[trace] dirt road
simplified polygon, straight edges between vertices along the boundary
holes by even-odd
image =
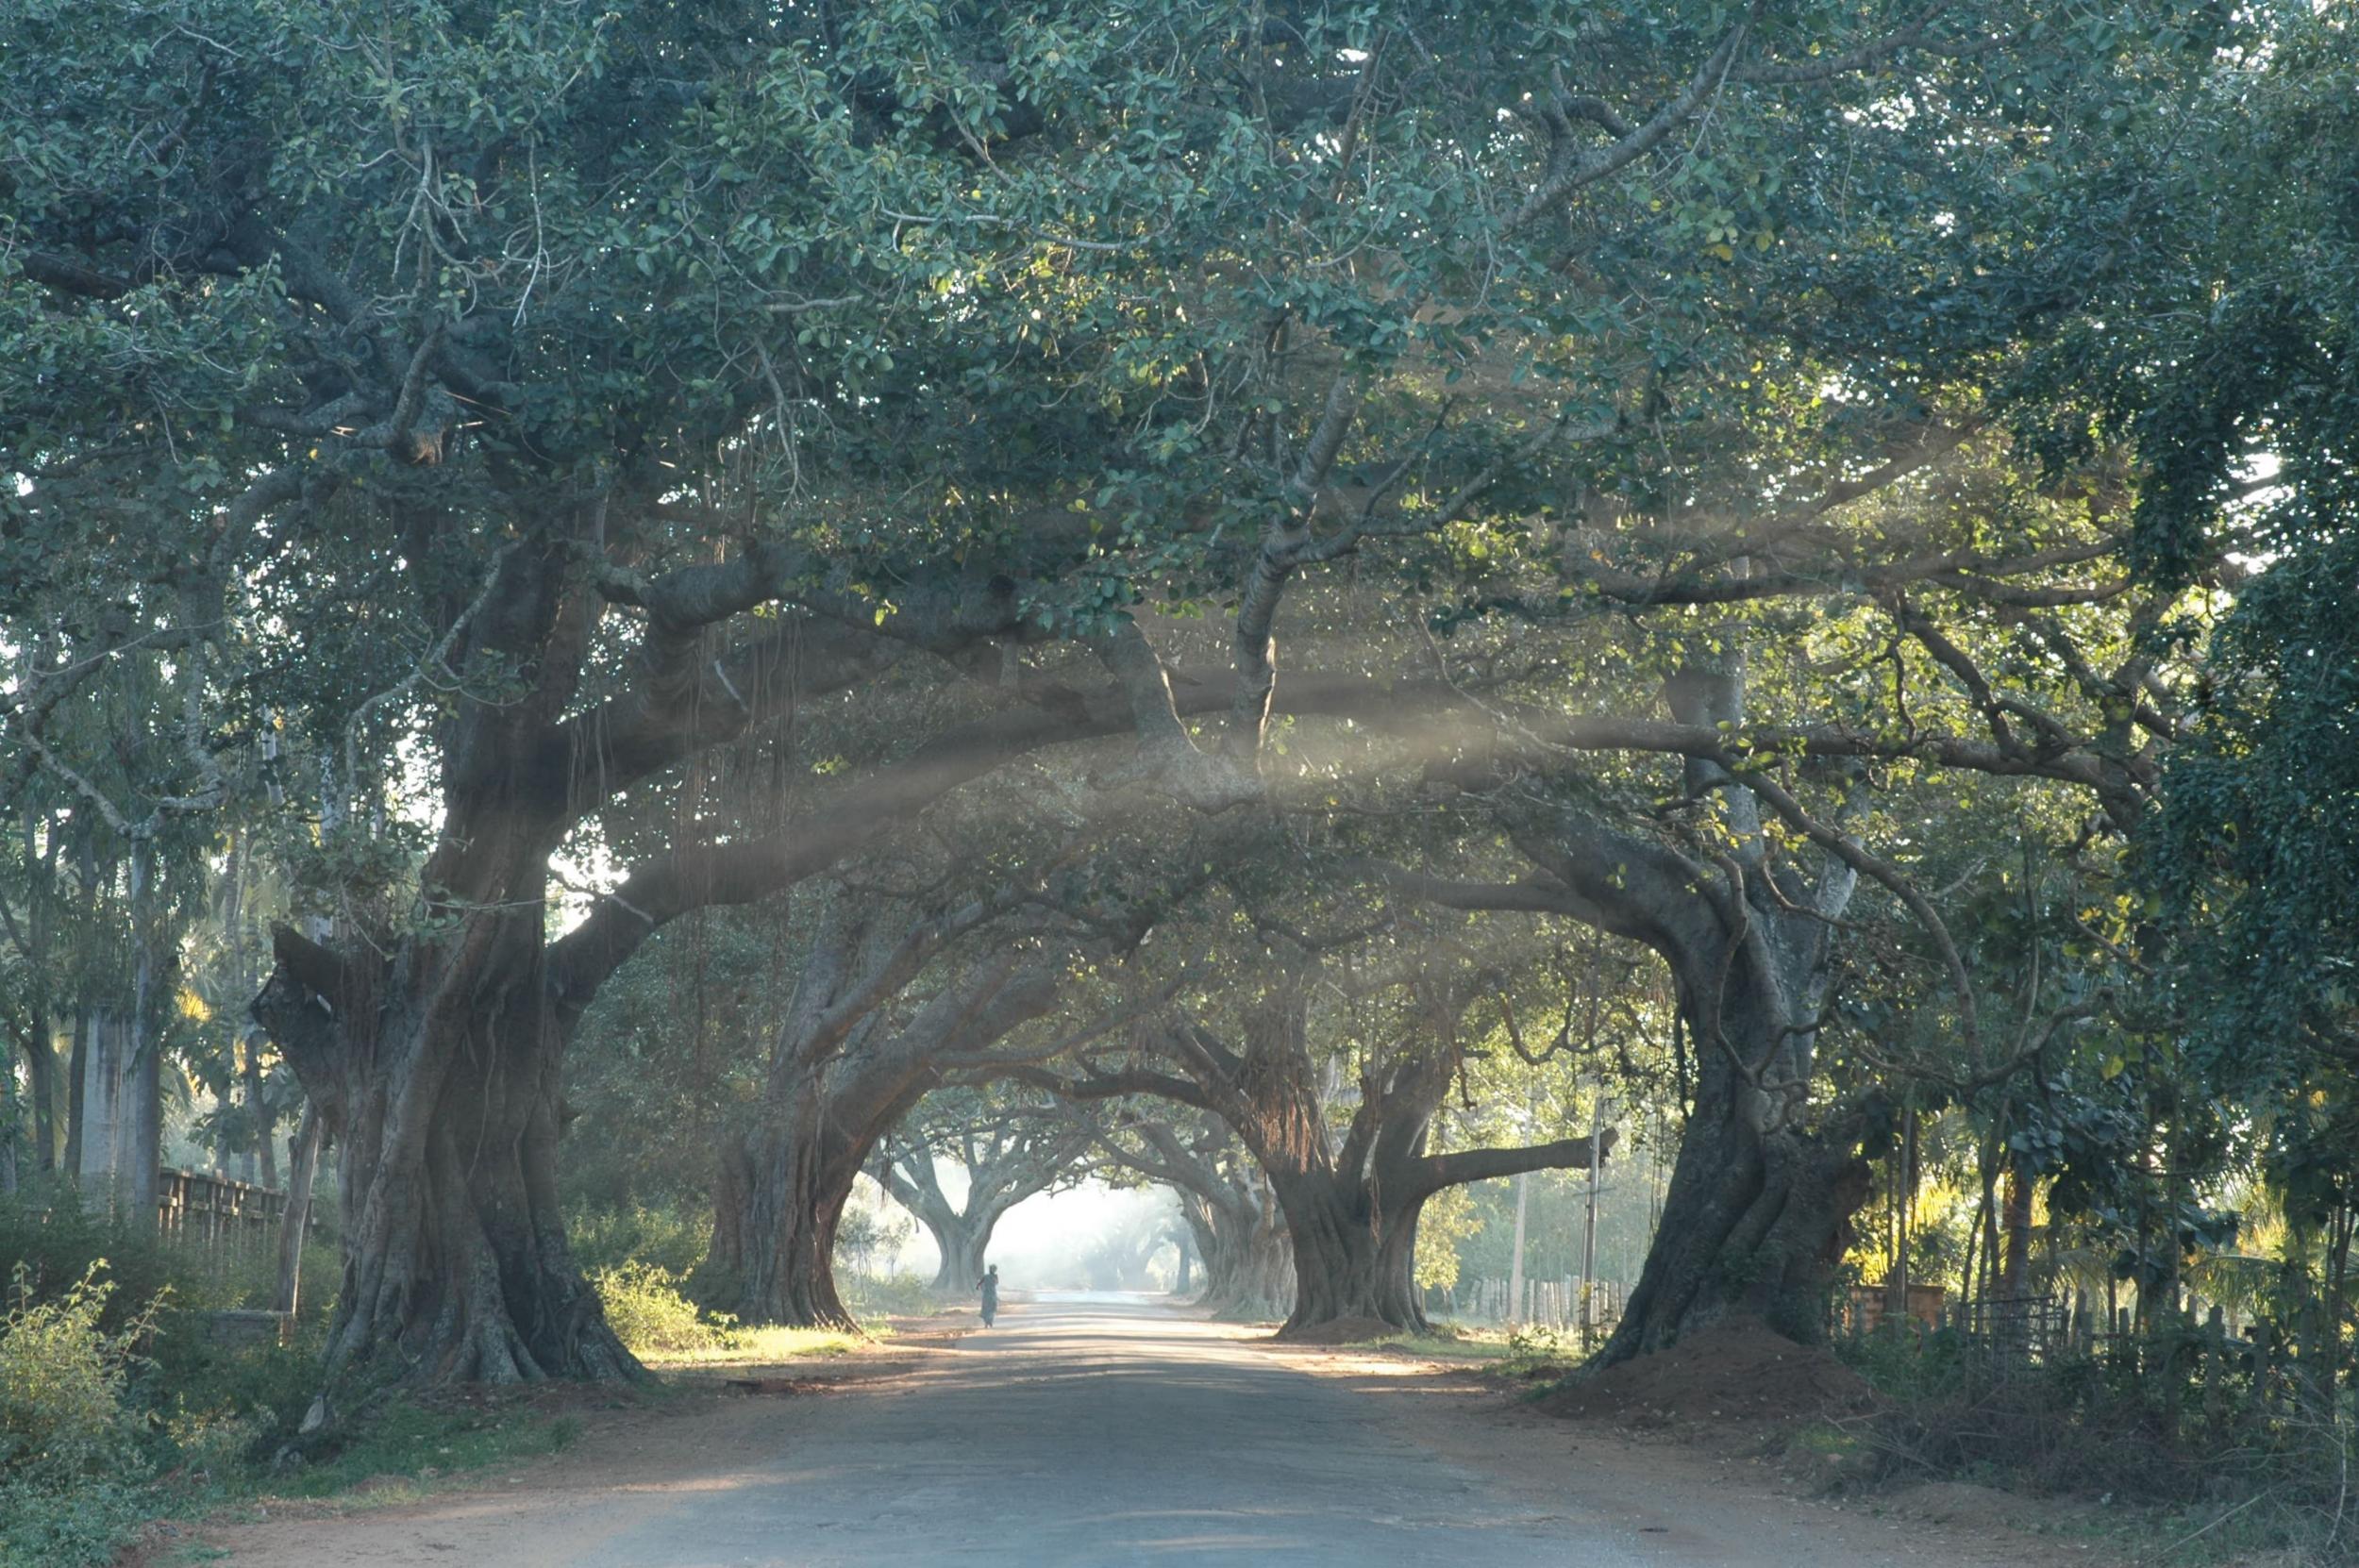
[[[1588,1432],[1501,1410],[1498,1401],[1376,1359],[1275,1353],[1236,1330],[1123,1298],[1068,1296],[1013,1307],[997,1327],[917,1357],[903,1373],[826,1393],[710,1403],[595,1432],[581,1447],[474,1492],[396,1510],[273,1521],[205,1531],[206,1544],[241,1568],[401,1568],[462,1562],[514,1568],[862,1568],[866,1565],[1090,1568],[1125,1564],[1494,1568],[1859,1567],[1902,1560],[1965,1564],[2090,1562],[2090,1556],[1952,1538],[1775,1496],[1696,1456],[1632,1448]]]

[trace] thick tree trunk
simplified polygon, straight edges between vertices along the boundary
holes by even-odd
[[[162,1140],[161,1109],[160,1038],[152,1030],[142,1029],[126,1076],[118,1157],[119,1218],[142,1232],[151,1232],[158,1226]]]
[[[156,851],[151,841],[135,840],[129,860],[129,912],[135,946],[132,983],[131,1034],[122,1084],[115,1159],[118,1217],[142,1232],[157,1227],[162,1141],[161,1059],[164,1009],[176,983],[177,954],[158,906]]]
[[[279,965],[254,1009],[295,1066],[342,1149],[343,1274],[326,1355],[331,1378],[358,1373],[427,1382],[637,1377],[642,1369],[614,1334],[566,1246],[556,1182],[560,1039],[540,983],[540,909],[470,913],[459,932],[431,946],[415,938],[357,977],[290,929],[278,932]],[[338,977],[304,985],[325,963]]]
[[[832,1254],[840,1217],[861,1172],[871,1169],[878,1146],[943,1076],[944,1062],[963,1060],[972,1068],[983,1049],[1048,1009],[1057,994],[1054,971],[1005,951],[977,963],[958,981],[939,991],[895,1032],[879,1027],[874,1009],[914,978],[931,950],[925,940],[937,924],[877,928],[860,937],[848,925],[814,943],[795,1011],[781,1027],[754,1124],[730,1158],[738,1168],[720,1182],[713,1256],[732,1269],[742,1319],[810,1326],[855,1327],[835,1289]],[[855,974],[848,962],[863,944],[882,956]]]
[[[1698,1093],[1673,1171],[1653,1245],[1620,1322],[1599,1357],[1607,1363],[1665,1348],[1684,1333],[1730,1313],[1757,1314],[1778,1331],[1807,1343],[1823,1340],[1828,1298],[1836,1266],[1851,1237],[1851,1220],[1870,1191],[1870,1162],[1860,1156],[1857,1130],[1845,1123],[1815,1128],[1780,1123],[1767,1098],[1740,1077],[1723,1052],[1699,1058]],[[1732,1016],[1727,1032],[1738,1049],[1763,1050],[1765,1031],[1739,1031]]]
[[[1272,1176],[1288,1222],[1296,1280],[1295,1303],[1280,1330],[1281,1337],[1297,1335],[1327,1324],[1348,1319],[1374,1319],[1405,1332],[1423,1333],[1430,1327],[1412,1282],[1415,1226],[1422,1197],[1388,1209],[1375,1199],[1366,1184],[1343,1182],[1316,1172],[1302,1176]]]
[[[2004,1173],[2002,1226],[2004,1243],[1997,1294],[2004,1298],[2018,1299],[2028,1292],[2033,1226],[2033,1183],[2020,1159],[2010,1155]]]
[[[743,1322],[853,1329],[857,1323],[841,1299],[833,1271],[835,1241],[844,1209],[878,1142],[907,1108],[907,1100],[879,1102],[856,1081],[831,1086],[825,1067],[807,1067],[773,1089],[760,1119],[729,1154],[717,1190],[712,1264]]]
[[[938,1185],[930,1152],[922,1148],[900,1157],[924,1163],[908,1176],[898,1169],[892,1152],[876,1169],[881,1183],[891,1196],[924,1225],[938,1252],[938,1263],[931,1289],[963,1296],[976,1293],[984,1269],[983,1258],[998,1211],[972,1212],[974,1172],[969,1171],[970,1190],[967,1210],[953,1206]]]
[[[72,1029],[66,1061],[66,1126],[60,1169],[78,1183],[82,1176],[87,1118],[87,1076],[90,1049],[89,1023],[86,1018],[76,1020]]]
[[[122,1187],[123,1149],[130,1135],[126,1116],[136,1042],[131,1021],[119,1010],[93,1008],[84,1016],[75,1142],[75,1172],[84,1203],[105,1212],[122,1214],[128,1199]]]
[[[10,1063],[0,1080],[0,1195],[14,1195],[19,1190],[19,1144],[22,1128],[22,1109],[17,1102],[16,1084],[13,1067]]]
[[[808,1327],[855,1328],[855,1319],[841,1299],[833,1271],[835,1243],[842,1214],[851,1195],[865,1150],[828,1126],[824,1097],[814,1082],[787,1117],[763,1121],[728,1158],[734,1167],[717,1186],[713,1259],[727,1271],[723,1285],[734,1296],[736,1315],[745,1322]]]
[[[1292,1240],[1281,1226],[1266,1222],[1253,1226],[1235,1247],[1230,1287],[1223,1295],[1222,1313],[1259,1321],[1288,1318],[1295,1312],[1297,1295],[1297,1272]]]
[[[56,1170],[59,1157],[57,1139],[58,1110],[56,1090],[58,1065],[53,1028],[45,1012],[35,1013],[28,1050],[27,1087],[31,1102],[31,1124],[35,1153],[35,1168],[44,1176]]]
[[[1204,1292],[1197,1303],[1217,1316],[1244,1321],[1284,1319],[1294,1309],[1296,1270],[1290,1239],[1273,1210],[1249,1193],[1233,1188],[1217,1203],[1201,1193],[1180,1190],[1181,1212],[1193,1240],[1196,1258],[1202,1265]]]
[[[1176,1192],[1183,1223],[1191,1239],[1190,1252],[1201,1266],[1205,1303],[1211,1303],[1223,1290],[1226,1275],[1233,1266],[1227,1257],[1224,1243],[1213,1221],[1210,1205],[1200,1195],[1184,1191]],[[1177,1290],[1183,1294],[1190,1283],[1184,1276]]]
[[[255,1032],[242,1032],[240,1045],[243,1054],[243,1079],[248,1109],[255,1130],[255,1152],[252,1157],[260,1184],[268,1189],[277,1187],[278,1179],[275,1149],[276,1123],[267,1107],[259,1060],[259,1034]]]
[[[638,1377],[644,1372],[616,1336],[567,1246],[556,1177],[564,1037],[604,976],[552,969],[545,926],[550,860],[580,810],[604,795],[604,769],[656,766],[598,746],[570,712],[600,606],[574,575],[572,542],[591,536],[604,503],[586,503],[551,521],[531,521],[499,556],[472,605],[440,596],[426,608],[450,633],[440,653],[457,669],[488,655],[510,672],[516,690],[494,702],[459,693],[434,731],[443,811],[434,848],[418,874],[419,919],[372,930],[365,906],[333,946],[283,926],[274,931],[274,970],[250,1010],[292,1065],[340,1152],[343,1273],[325,1360],[330,1384],[378,1378],[421,1383]],[[338,775],[332,750],[323,750],[320,821],[324,834],[370,836],[353,807],[367,781]]]
[[[966,1216],[953,1214],[940,1226],[930,1226],[942,1258],[933,1283],[935,1289],[962,1295],[972,1294],[979,1285],[986,1263],[985,1256],[997,1215],[971,1223]]]

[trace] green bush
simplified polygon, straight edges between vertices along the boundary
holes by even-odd
[[[577,1209],[567,1216],[568,1243],[575,1259],[585,1271],[593,1274],[636,1262],[654,1264],[683,1277],[693,1273],[704,1261],[710,1239],[709,1220],[676,1209],[634,1207]]]
[[[684,1353],[720,1348],[735,1326],[733,1319],[709,1319],[681,1292],[681,1275],[650,1262],[628,1261],[595,1272],[591,1278],[601,1298],[610,1326],[635,1354]]]
[[[107,1331],[117,1332],[166,1292],[180,1305],[209,1305],[191,1270],[168,1253],[154,1234],[118,1224],[109,1215],[83,1210],[71,1188],[59,1188],[43,1202],[36,1193],[0,1200],[0,1265],[14,1275],[21,1269],[33,1299],[51,1300],[89,1276],[93,1265],[102,1265],[112,1287],[98,1322]]]
[[[61,1191],[53,1209],[28,1202],[0,1203],[0,1264],[12,1277],[0,1309],[0,1568],[98,1568],[148,1521],[210,1509],[239,1498],[282,1493],[332,1495],[374,1476],[429,1476],[550,1450],[569,1440],[572,1427],[529,1410],[429,1407],[398,1399],[373,1410],[334,1452],[313,1451],[291,1476],[274,1469],[319,1387],[321,1347],[339,1265],[332,1245],[306,1247],[303,1322],[291,1344],[225,1346],[203,1332],[207,1311],[268,1303],[276,1266],[265,1251],[232,1254],[170,1244],[83,1211]]]
[[[839,1293],[847,1309],[858,1319],[866,1320],[894,1315],[924,1316],[974,1299],[968,1293],[937,1292],[928,1278],[913,1274],[898,1274],[881,1279],[859,1275],[839,1275]]]
[[[114,1561],[122,1543],[155,1510],[144,1489],[116,1481],[89,1481],[63,1493],[36,1486],[29,1482],[0,1477],[0,1568],[92,1568]]]
[[[38,1484],[67,1485],[92,1476],[119,1472],[133,1459],[136,1425],[125,1399],[130,1376],[144,1360],[137,1347],[153,1330],[153,1307],[110,1333],[101,1324],[116,1287],[103,1277],[104,1264],[93,1263],[80,1279],[47,1300],[35,1298],[29,1269],[20,1261],[12,1271],[9,1306],[0,1320],[0,1475]]]
[[[37,1297],[61,1290],[84,1276],[92,1263],[103,1260],[116,1288],[105,1320],[110,1329],[169,1290],[175,1310],[199,1311],[272,1306],[276,1287],[276,1248],[262,1247],[233,1251],[159,1239],[153,1229],[124,1225],[106,1213],[84,1210],[71,1186],[55,1185],[0,1201],[0,1267],[25,1264]],[[300,1302],[306,1318],[325,1317],[340,1284],[341,1261],[332,1242],[315,1238],[306,1244],[301,1266]]]
[[[58,1568],[111,1561],[116,1546],[147,1510],[138,1483],[150,1469],[143,1449],[144,1425],[133,1398],[134,1378],[149,1364],[139,1348],[154,1332],[157,1298],[130,1309],[116,1305],[122,1293],[98,1261],[64,1286],[37,1294],[33,1269],[20,1258],[12,1267],[7,1309],[0,1316],[0,1564]]]

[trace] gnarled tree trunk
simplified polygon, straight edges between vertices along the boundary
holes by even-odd
[[[1330,1133],[1322,1087],[1307,1043],[1306,965],[1280,976],[1244,1012],[1242,1046],[1231,1049],[1192,1021],[1166,1029],[1159,1047],[1187,1074],[1186,1078],[1136,1068],[1063,1082],[1062,1093],[1089,1099],[1145,1093],[1197,1107],[1226,1121],[1259,1163],[1282,1211],[1295,1275],[1292,1307],[1280,1332],[1293,1336],[1342,1319],[1371,1319],[1410,1333],[1429,1327],[1414,1281],[1414,1232],[1425,1203],[1443,1187],[1533,1169],[1588,1166],[1614,1140],[1571,1139],[1523,1148],[1481,1149],[1436,1155],[1426,1152],[1429,1133],[1457,1063],[1455,1023],[1470,994],[1449,987],[1427,988],[1431,1038],[1398,1057],[1366,1062],[1352,1120],[1341,1141]]]
[[[988,918],[983,905],[911,923],[902,911],[847,908],[833,902],[806,959],[795,1006],[776,1034],[764,1093],[740,1146],[728,1157],[717,1190],[712,1265],[732,1276],[742,1319],[807,1326],[852,1326],[833,1279],[833,1249],[838,1224],[861,1171],[871,1168],[879,1143],[921,1098],[953,1069],[988,1076],[995,1066],[990,1048],[1014,1028],[1046,1011],[1057,995],[1057,970],[1009,950],[986,953],[893,1028],[878,1009],[911,983],[947,942]]]
[[[720,1184],[712,1253],[713,1267],[729,1275],[738,1315],[743,1321],[812,1327],[853,1328],[855,1321],[840,1296],[832,1267],[836,1234],[866,1151],[856,1136],[829,1130],[828,1098],[813,1086],[783,1119],[765,1119],[727,1158],[735,1169]]]
[[[1387,1205],[1372,1183],[1339,1181],[1327,1172],[1272,1174],[1272,1180],[1286,1213],[1297,1286],[1294,1305],[1280,1331],[1285,1335],[1344,1320],[1377,1320],[1403,1331],[1424,1332],[1429,1326],[1412,1282],[1414,1232],[1424,1195]]]
[[[1019,1204],[1054,1185],[1088,1144],[1091,1135],[1034,1108],[994,1109],[976,1099],[954,1094],[925,1109],[951,1108],[928,1119],[944,1126],[944,1148],[960,1157],[968,1181],[963,1202],[955,1206],[945,1193],[926,1128],[906,1129],[892,1139],[874,1173],[886,1191],[925,1225],[937,1245],[940,1260],[933,1288],[962,1295],[973,1294],[983,1277],[987,1250],[998,1220]]]
[[[1861,1155],[1857,1126],[1846,1117],[1816,1126],[1765,1121],[1759,1096],[1732,1068],[1702,1062],[1695,1109],[1686,1125],[1652,1246],[1616,1329],[1599,1355],[1608,1362],[1664,1348],[1692,1329],[1729,1313],[1757,1314],[1781,1332],[1807,1343],[1823,1338],[1830,1282],[1851,1236],[1850,1221],[1869,1193],[1869,1163]]]
[[[523,1382],[553,1377],[629,1377],[639,1371],[566,1249],[556,1178],[560,1037],[535,985],[512,986],[515,976],[537,979],[541,946],[537,908],[527,920],[509,913],[477,914],[450,951],[406,942],[381,970],[355,976],[333,955],[283,927],[276,936],[279,965],[255,1009],[295,1067],[341,1146],[344,1271],[326,1351],[330,1375],[359,1370],[417,1381]]]
[[[1715,868],[1655,843],[1640,844],[1583,823],[1537,855],[1598,924],[1647,941],[1667,962],[1698,1057],[1698,1091],[1648,1261],[1600,1359],[1610,1362],[1664,1347],[1689,1330],[1731,1311],[1756,1314],[1785,1335],[1808,1343],[1823,1338],[1832,1273],[1851,1237],[1851,1219],[1869,1193],[1869,1165],[1861,1151],[1862,1108],[1815,1114],[1809,1096],[1819,1022],[1828,996],[1830,935],[1856,887],[1856,871],[1831,854],[1813,881],[1765,854],[1759,800],[1716,762],[1691,757],[1683,767],[1691,797],[1718,796],[1738,849]],[[1682,670],[1666,687],[1673,714],[1684,725],[1732,728],[1743,720],[1743,661],[1730,658]]]

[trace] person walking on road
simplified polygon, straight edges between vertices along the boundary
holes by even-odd
[[[993,1265],[988,1268],[979,1286],[980,1300],[980,1317],[983,1326],[988,1327],[993,1326],[998,1307],[998,1278],[996,1266]]]

